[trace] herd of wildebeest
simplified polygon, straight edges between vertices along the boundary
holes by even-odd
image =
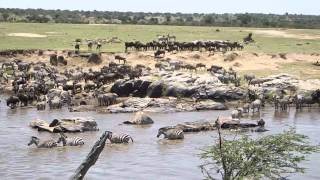
[[[125,50],[148,51],[150,50],[155,51],[155,68],[153,69],[141,64],[134,66],[128,65],[125,57],[118,55],[113,56],[116,61],[110,62],[98,70],[87,69],[80,67],[59,71],[58,66],[65,66],[69,63],[64,56],[54,53],[49,56],[48,60],[49,64],[40,61],[31,63],[26,61],[17,59],[10,61],[3,62],[1,66],[0,73],[1,82],[6,87],[11,86],[12,91],[10,96],[6,100],[6,105],[12,109],[25,106],[34,105],[39,110],[46,110],[47,103],[50,109],[60,109],[64,106],[70,107],[76,105],[73,101],[79,101],[81,105],[86,105],[85,101],[81,101],[81,98],[91,99],[96,101],[98,106],[109,106],[117,103],[118,94],[103,91],[103,87],[111,84],[120,79],[138,79],[142,76],[147,75],[159,68],[158,72],[164,70],[180,71],[181,70],[190,71],[205,70],[217,77],[224,84],[233,84],[237,87],[241,85],[241,78],[250,86],[258,86],[264,83],[264,79],[258,78],[251,74],[247,74],[242,77],[240,77],[236,71],[231,68],[227,70],[221,66],[215,65],[207,68],[205,64],[199,63],[195,65],[187,64],[182,61],[172,61],[168,59],[158,57],[166,52],[177,51],[198,51],[202,50],[213,51],[223,51],[242,50],[244,46],[237,42],[221,41],[206,41],[186,42],[164,41],[155,41],[147,43],[135,42],[125,42]],[[238,105],[231,113],[232,119],[239,119],[251,110],[253,114],[259,111],[264,106],[266,101],[273,103],[276,110],[286,111],[290,106],[295,105],[296,109],[301,109],[306,106],[310,107],[313,104],[320,104],[320,89],[316,90],[309,95],[300,94],[288,95],[285,91],[281,90],[270,99],[264,96],[264,94],[247,89],[247,97],[243,101],[242,106]],[[102,62],[100,53],[92,53],[86,56],[78,52],[68,51],[67,56],[82,56],[88,59],[88,63],[98,64]],[[1,52],[0,55],[4,57],[15,57],[16,54],[37,54],[42,57],[44,53],[40,50],[29,51],[11,51]],[[59,142],[71,145],[82,145],[83,141],[81,138],[69,139],[62,133]],[[44,143],[40,143],[38,138],[32,136],[30,144],[34,143],[39,147],[53,147],[57,145],[56,141],[49,141]],[[178,137],[173,139],[182,139],[183,135],[181,131],[177,130],[164,131],[162,128],[161,132],[167,137]],[[128,135],[115,136],[110,142],[127,143],[134,140]],[[200,100],[200,97],[194,96],[195,101]],[[170,132],[168,136],[167,131]]]

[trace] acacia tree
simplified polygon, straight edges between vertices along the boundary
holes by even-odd
[[[243,136],[238,139],[230,140],[226,140],[222,138],[220,128],[218,128],[219,138],[219,142],[212,146],[205,149],[201,154],[201,158],[206,162],[200,166],[203,173],[208,179],[214,179],[213,175],[218,175],[215,173],[220,173],[223,180],[230,180],[247,178],[252,179],[258,179],[265,178],[274,179],[283,178],[284,175],[288,175],[292,173],[303,173],[305,169],[299,166],[299,163],[304,160],[306,155],[315,152],[319,152],[319,146],[310,145],[307,141],[308,137],[300,134],[297,134],[294,129],[275,135],[270,135],[257,139],[252,139],[247,136]]]

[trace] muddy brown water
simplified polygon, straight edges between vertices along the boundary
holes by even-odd
[[[58,111],[48,111],[39,112],[31,108],[12,110],[8,109],[2,100],[0,108],[0,175],[1,179],[68,179],[88,153],[96,140],[100,137],[104,130],[109,130],[115,132],[122,132],[130,134],[134,139],[134,143],[127,145],[107,145],[102,153],[96,165],[91,168],[87,174],[86,179],[137,179],[141,180],[160,179],[168,180],[185,179],[203,179],[203,175],[198,167],[202,162],[198,156],[201,149],[215,141],[217,136],[215,131],[190,134],[185,135],[184,141],[172,141],[160,140],[156,138],[157,130],[161,127],[169,125],[174,125],[178,123],[198,120],[213,119],[220,115],[227,115],[231,111],[216,111],[194,112],[172,113],[154,113],[148,114],[153,118],[155,122],[152,126],[144,127],[139,127],[123,125],[118,125],[123,121],[133,118],[133,114],[99,114],[94,112],[74,113],[69,113],[66,109]],[[28,148],[27,144],[31,136],[37,136],[43,139],[50,138],[57,138],[58,135],[45,132],[39,132],[28,127],[28,123],[33,119],[37,118],[49,120],[63,117],[92,117],[97,121],[100,131],[96,132],[89,132],[77,134],[67,134],[70,136],[80,136],[85,140],[86,144],[81,147],[61,147],[53,149],[38,149],[33,146]],[[291,127],[295,127],[298,132],[309,136],[312,143],[319,144],[320,120],[320,112],[318,108],[301,112],[297,112],[293,109],[288,113],[274,113],[273,108],[266,108],[258,115],[266,120],[267,128],[272,130],[264,134],[277,133],[282,131]],[[305,174],[292,175],[289,179],[320,179],[319,171],[320,163],[320,154],[313,154],[308,157],[309,161],[304,162],[303,166],[308,168]],[[261,136],[262,134],[251,133],[252,136]],[[260,118],[256,116],[248,119],[255,120]],[[234,135],[230,132],[226,132],[228,134]]]

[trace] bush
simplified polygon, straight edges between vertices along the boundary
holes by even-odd
[[[275,179],[282,178],[283,174],[298,173],[304,173],[304,168],[300,167],[299,163],[305,159],[305,155],[310,153],[319,151],[319,146],[313,146],[308,144],[306,136],[298,134],[292,129],[281,134],[265,136],[259,139],[251,139],[247,135],[235,140],[226,140],[221,137],[220,128],[218,128],[219,136],[219,142],[213,146],[208,148],[202,152],[201,157],[207,162],[200,166],[203,173],[206,175],[208,179],[214,179],[212,175],[216,172],[221,174],[222,178],[225,180],[242,179],[246,178],[251,179]]]

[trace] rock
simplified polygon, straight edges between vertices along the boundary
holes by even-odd
[[[206,76],[200,76],[194,83],[194,85],[210,85],[221,84],[220,80],[216,77],[214,76],[208,75]]]
[[[150,98],[136,98],[132,97],[134,98],[130,98],[122,103],[122,106],[123,108],[128,107],[132,107],[140,109],[147,108],[145,107],[151,106],[150,103],[153,100]]]
[[[141,112],[137,112],[132,120],[123,122],[124,124],[128,124],[143,125],[153,124],[155,122],[152,119],[143,112],[139,111]]]
[[[152,83],[151,83],[147,90],[147,96],[149,96],[151,98],[159,98],[163,96],[163,93],[166,87],[166,84],[165,86],[164,81],[156,81]]]
[[[122,79],[118,80],[117,80],[111,88],[111,92],[114,93],[115,93],[120,97],[125,97],[130,95],[128,94],[130,94],[134,91],[133,86],[134,88],[133,81],[129,81]]]
[[[59,120],[61,121],[60,127],[61,127],[63,132],[79,132],[92,131],[96,131],[98,130],[96,121],[92,120],[92,119],[74,118],[72,119],[63,119]]]
[[[72,112],[83,112],[96,111],[96,107],[92,105],[81,105],[79,106],[75,106],[69,107],[69,111]]]
[[[210,89],[206,90],[207,97],[208,99],[219,100],[240,100],[245,98],[246,94],[246,92],[242,89],[237,87],[221,86],[219,87],[211,87]]]
[[[117,105],[108,107],[107,111],[100,110],[97,112],[102,112],[117,113],[132,113],[140,111],[140,109],[132,107],[124,107],[116,106]]]
[[[205,131],[214,130],[215,128],[215,124],[214,122],[204,121],[197,121],[193,122],[184,122],[186,123],[176,125],[175,128],[181,129],[185,132],[196,132]]]
[[[220,124],[222,129],[237,129],[242,128],[240,129],[254,128],[258,127],[258,125],[253,123],[240,122],[240,120],[232,119],[232,117],[218,117],[217,123],[218,122]]]
[[[41,120],[34,120],[30,123],[30,127],[38,129],[40,131],[47,131],[52,133],[65,132],[77,132],[92,131],[96,131],[98,130],[96,121],[89,119],[78,118],[75,118],[71,119],[66,119],[56,120],[58,119],[53,120],[53,122],[49,124],[48,122]],[[51,125],[52,127],[49,126]]]
[[[164,96],[171,97],[169,96],[174,97],[190,97],[192,94],[191,89],[188,88],[188,87],[181,83],[175,82],[174,83],[170,83],[163,93]]]
[[[145,97],[147,93],[147,90],[149,86],[152,82],[151,82],[147,80],[117,80],[111,88],[111,92],[115,93],[119,96],[122,97],[126,97],[130,95],[131,94],[136,97]]]
[[[213,101],[207,100],[209,101],[202,101],[198,103],[194,106],[196,110],[199,110],[197,111],[202,110],[225,110],[229,109],[222,103],[220,103]]]

